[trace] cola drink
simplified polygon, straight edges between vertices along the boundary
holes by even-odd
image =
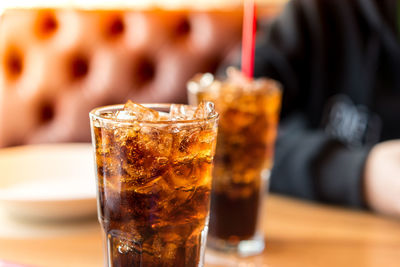
[[[181,105],[156,105],[152,109],[129,101],[125,106],[113,106],[95,109],[91,113],[92,138],[95,152],[98,193],[98,210],[99,220],[103,228],[106,254],[106,266],[114,267],[143,266],[187,267],[202,266],[208,221],[212,170],[216,141],[218,116],[211,103],[203,103],[197,107]]]
[[[223,81],[215,80],[211,74],[199,74],[188,83],[188,89],[189,103],[194,104],[203,100],[213,101],[220,116],[217,146],[214,165],[209,234],[208,242],[211,247],[223,250],[234,250],[242,254],[255,254],[261,252],[265,246],[261,229],[261,207],[268,182],[270,170],[272,166],[274,146],[276,136],[281,99],[281,92],[280,85],[275,81],[268,79],[248,80],[238,70],[230,69],[227,79]]]

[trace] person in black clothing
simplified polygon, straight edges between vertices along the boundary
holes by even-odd
[[[394,0],[291,0],[278,18],[267,25],[262,25],[258,38],[255,60],[255,77],[268,76],[281,82],[284,89],[280,131],[276,146],[275,164],[271,178],[271,190],[277,192],[307,199],[360,208],[368,207],[385,214],[400,215],[400,141],[395,139],[400,138],[400,30],[398,22],[400,18],[400,1]]]

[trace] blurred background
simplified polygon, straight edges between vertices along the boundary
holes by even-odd
[[[17,1],[0,3],[0,147],[4,147],[36,143],[75,142],[90,142],[88,113],[93,107],[124,102],[128,99],[138,102],[186,102],[185,82],[197,72],[215,72],[222,63],[228,61],[240,45],[242,30],[242,1],[228,0],[211,1],[206,0],[192,1],[168,0],[104,1],[87,1],[83,4],[72,1]],[[268,21],[279,13],[287,0],[259,0],[259,21]]]
[[[94,177],[92,150],[89,144],[71,144],[90,142],[89,111],[95,107],[125,102],[130,99],[136,102],[165,102],[186,103],[186,82],[198,72],[218,72],[231,62],[238,62],[242,34],[243,0],[74,0],[0,0],[0,170],[0,267],[3,259],[41,266],[101,266],[101,242],[98,223],[92,220],[69,224],[46,224],[44,218],[61,220],[90,215],[93,220],[96,212]],[[258,23],[263,26],[257,38],[262,41],[256,55],[256,76],[270,76],[284,85],[283,107],[271,181],[270,191],[313,201],[356,208],[400,218],[400,123],[400,1],[389,0],[256,0],[258,7]],[[268,196],[268,218],[265,232],[268,237],[268,256],[248,266],[302,266],[398,266],[400,235],[399,221],[357,211],[353,212],[318,204],[302,203],[276,196]],[[19,222],[6,215],[7,208],[11,214],[22,215]],[[26,147],[21,145],[52,143],[56,145]],[[43,219],[41,223],[28,224],[28,218]]]

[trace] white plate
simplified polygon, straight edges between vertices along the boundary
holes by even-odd
[[[34,145],[0,149],[0,206],[14,216],[39,220],[53,219],[51,220],[73,219],[91,216],[96,214],[96,189],[94,173],[93,152],[90,144],[51,144],[47,145]]]

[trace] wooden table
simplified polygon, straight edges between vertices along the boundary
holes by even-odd
[[[229,258],[219,263],[213,255],[208,257],[206,266],[275,267],[284,267],[289,266],[298,267],[304,266],[308,267],[319,266],[328,267],[332,266],[371,267],[382,267],[400,266],[400,221],[375,215],[371,213],[353,211],[305,202],[279,196],[273,195],[268,198],[264,211],[265,219],[265,232],[267,247],[265,253],[259,256],[241,260]],[[85,223],[86,230],[79,232],[42,237],[18,238],[6,237],[0,237],[0,259],[44,267],[97,267],[102,266],[102,256],[101,233],[97,224],[95,220]]]

